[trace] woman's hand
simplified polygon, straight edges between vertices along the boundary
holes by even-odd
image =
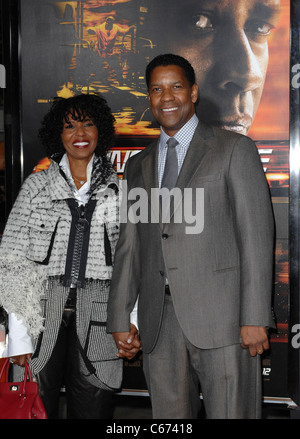
[[[113,336],[118,349],[117,356],[121,358],[125,358],[129,360],[133,358],[142,348],[137,329],[134,324],[130,324],[130,332],[117,332],[113,333]]]
[[[14,364],[16,364],[23,367],[25,366],[26,359],[28,361],[30,361],[32,355],[33,354],[30,353],[26,354],[10,357],[10,361]]]

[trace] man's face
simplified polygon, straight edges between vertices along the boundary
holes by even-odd
[[[280,12],[280,0],[189,0],[182,2],[182,6],[175,6],[170,12],[169,22],[174,30],[169,46],[173,52],[183,56],[189,60],[195,69],[200,99],[198,112],[200,119],[214,125],[246,134],[251,127],[262,95],[268,62],[268,38],[272,29],[276,26]]]
[[[106,21],[106,23],[105,28],[109,30],[110,30],[112,29],[114,24],[114,20],[108,18]]]
[[[149,91],[149,97],[150,107],[155,118],[170,137],[174,136],[185,124],[193,115],[195,111],[194,105],[197,100],[198,94],[198,88],[196,84],[191,87],[182,68],[174,64],[169,66],[161,66],[157,67],[153,70],[150,78]]]

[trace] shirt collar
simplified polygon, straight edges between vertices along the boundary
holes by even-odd
[[[87,166],[87,180],[85,184],[78,189],[75,184],[71,174],[69,162],[67,155],[68,154],[64,154],[59,164],[59,165],[65,174],[69,182],[72,191],[79,204],[86,204],[88,200],[88,196],[90,188],[91,180],[91,176],[93,167],[94,155],[89,162]]]
[[[69,161],[66,153],[65,153],[62,158],[59,164],[59,165],[62,169],[69,180],[73,181],[73,178],[71,173]],[[90,184],[91,177],[92,171],[94,158],[94,154],[87,166],[87,179],[88,187]]]
[[[190,120],[174,135],[174,138],[178,141],[180,145],[184,147],[188,147],[191,141],[194,134],[196,128],[199,122],[199,120],[196,114],[194,114]],[[161,148],[166,147],[166,143],[170,136],[168,136],[165,132],[161,126],[160,133],[161,131],[160,138],[160,146]]]

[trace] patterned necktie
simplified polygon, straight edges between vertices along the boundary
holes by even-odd
[[[162,188],[165,187],[169,189],[169,190],[173,189],[176,183],[178,176],[178,163],[176,151],[176,146],[178,143],[177,139],[171,138],[167,141],[168,147],[168,148],[165,165],[164,172],[161,185]]]

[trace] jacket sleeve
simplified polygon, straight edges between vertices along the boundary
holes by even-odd
[[[0,249],[0,303],[6,310],[9,314],[14,313],[18,319],[22,320],[28,331],[30,336],[34,337],[38,335],[43,326],[43,323],[40,311],[40,296],[43,290],[43,285],[46,278],[46,272],[45,267],[30,260],[26,256],[28,248],[28,236],[29,232],[27,223],[30,215],[31,207],[30,192],[26,181],[22,187],[9,216],[2,239]]]
[[[31,203],[29,191],[25,182],[21,189],[15,202],[8,218],[1,242],[0,253],[1,258],[14,255],[18,258],[25,257],[28,246],[28,219],[30,215],[31,207]]]
[[[17,319],[14,313],[9,313],[9,330],[7,340],[7,344],[2,354],[2,357],[9,357],[31,353],[33,353],[33,347],[32,343],[31,338],[28,334],[27,328],[26,327],[21,320]]]
[[[233,149],[228,174],[229,195],[234,218],[240,257],[240,270],[241,274],[240,283],[241,296],[240,317],[240,325],[255,325],[273,327],[274,323],[271,310],[271,301],[273,285],[274,229],[274,222],[269,189],[256,146],[249,137],[242,136],[236,143]]]
[[[125,169],[122,187],[122,195],[120,221],[120,234],[116,249],[113,273],[111,281],[111,286],[108,305],[107,332],[127,332],[130,328],[130,317],[131,313],[134,309],[138,296],[140,280],[140,260],[139,239],[135,224],[127,220],[127,213],[129,205],[127,197],[127,168]]]

